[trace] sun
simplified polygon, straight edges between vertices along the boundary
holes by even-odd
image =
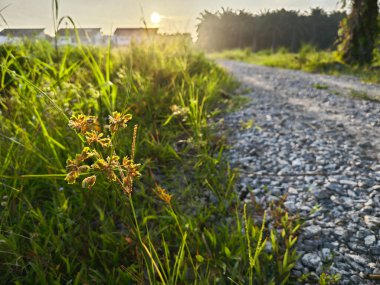
[[[153,12],[150,17],[151,22],[154,24],[159,24],[161,22],[161,18],[162,18],[160,14],[156,12]]]

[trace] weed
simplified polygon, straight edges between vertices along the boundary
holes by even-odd
[[[254,127],[254,120],[252,119],[248,119],[250,120],[244,121],[246,122],[242,121],[239,122],[242,129],[252,129],[250,128]]]
[[[370,101],[379,102],[379,99],[372,97],[365,92],[362,92],[351,90],[350,95],[351,97],[359,100],[363,100]]]
[[[329,89],[329,86],[320,84],[314,84],[312,87],[319,90],[325,90]]]
[[[322,285],[331,285],[338,284],[341,278],[340,275],[332,274],[322,273],[319,278],[319,284]]]

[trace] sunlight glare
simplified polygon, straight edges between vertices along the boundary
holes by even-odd
[[[150,19],[153,24],[159,24],[161,21],[161,15],[159,13],[155,12],[154,11],[151,15]]]

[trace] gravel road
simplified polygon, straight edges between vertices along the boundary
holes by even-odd
[[[335,77],[252,65],[230,61],[218,61],[249,89],[249,102],[242,109],[225,117],[225,124],[233,130],[231,136],[232,149],[228,152],[232,163],[241,170],[241,178],[237,188],[242,199],[254,198],[260,204],[266,206],[272,201],[278,200],[281,195],[287,194],[285,205],[291,213],[300,213],[306,220],[297,245],[301,255],[300,262],[295,266],[294,274],[300,276],[304,273],[321,274],[327,266],[330,273],[338,273],[342,276],[340,284],[380,284],[370,278],[370,274],[380,274],[380,102],[352,99],[353,94],[380,99],[380,86],[361,83],[358,79],[351,77]],[[248,128],[249,122],[254,121],[253,127]]]

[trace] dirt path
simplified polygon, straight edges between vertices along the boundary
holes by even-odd
[[[253,196],[257,202],[265,206],[284,194],[288,195],[285,205],[292,212],[298,212],[307,219],[297,246],[302,257],[294,272],[297,276],[303,273],[320,274],[326,266],[331,264],[329,272],[342,274],[341,284],[378,284],[368,278],[369,274],[380,274],[380,103],[362,100],[354,100],[352,96],[380,97],[380,85],[365,84],[352,77],[337,77],[264,67],[229,61],[219,62],[252,91],[248,95],[251,100],[244,109],[229,115],[224,122],[234,130],[230,140],[233,146],[230,152],[231,161],[242,170],[241,180],[238,189],[242,198],[247,199]],[[246,125],[250,120],[254,120],[254,128],[235,127]]]

